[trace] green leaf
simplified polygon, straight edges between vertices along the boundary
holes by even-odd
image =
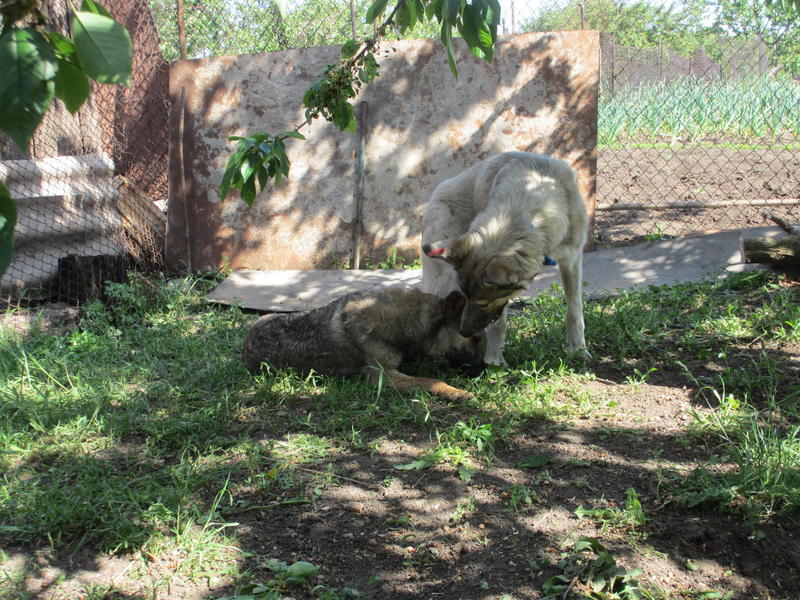
[[[594,593],[598,594],[603,591],[606,587],[607,583],[606,579],[602,577],[598,577],[591,580],[590,585]]]
[[[267,568],[275,572],[280,573],[284,573],[287,571],[288,567],[287,563],[286,563],[277,559],[270,559],[267,563]]]
[[[582,537],[574,544],[574,549],[577,551],[582,551],[585,549],[589,548],[599,555],[601,553],[606,551],[606,549],[600,542],[597,538],[589,537]]]
[[[268,142],[264,141],[258,145],[258,151],[260,151],[263,156],[264,160],[269,161],[274,154],[274,147],[272,142]]]
[[[488,62],[492,61],[494,40],[491,33],[489,24],[484,21],[480,6],[486,7],[480,2],[475,5],[467,5],[464,9],[462,24],[459,28],[468,46],[473,54],[479,58],[484,59]]]
[[[269,173],[267,169],[262,164],[259,168],[257,175],[259,187],[263,190],[266,186],[269,180]]]
[[[2,182],[0,182],[0,218],[3,219],[0,229],[0,278],[7,268],[11,261],[13,250],[13,234],[17,217],[16,202],[11,197],[10,192]]]
[[[83,0],[81,7],[81,11],[97,14],[113,19],[112,15],[110,14],[104,6],[97,2],[94,2],[94,0]]]
[[[304,140],[306,139],[304,135],[297,131],[284,131],[279,134],[279,137],[285,138],[288,137]]]
[[[408,26],[409,28],[413,28],[416,23],[418,19],[417,10],[417,5],[415,0],[406,0],[404,2],[408,16],[409,23]]]
[[[493,45],[497,37],[497,27],[499,26],[501,18],[501,6],[498,0],[485,0],[487,8],[484,17],[484,21],[488,24]]]
[[[64,59],[58,59],[58,71],[55,78],[55,96],[62,100],[70,113],[74,114],[82,105],[88,97],[90,92],[90,86],[88,78],[85,72]]]
[[[92,12],[76,11],[73,15],[72,27],[76,50],[78,56],[89,77],[101,83],[118,84],[127,85],[131,73],[132,45],[130,36],[125,28],[109,17]]]
[[[353,57],[359,49],[361,45],[361,42],[352,39],[345,42],[341,47],[340,54],[342,59],[348,59]]]
[[[458,15],[461,8],[462,0],[445,0],[445,22],[453,26],[457,25],[456,24]]]
[[[452,72],[454,77],[457,78],[458,76],[452,41],[452,31],[451,26],[447,23],[443,21],[441,29],[441,39],[446,48],[448,63]]]
[[[401,7],[396,14],[396,21],[401,33],[403,33],[413,28],[418,20],[416,4],[414,0],[404,0]]]
[[[248,155],[242,162],[240,166],[240,170],[241,176],[243,181],[247,182],[248,178],[249,180],[259,166],[260,167],[262,161],[256,157],[252,155]]]
[[[54,80],[57,69],[57,60],[52,48],[46,39],[35,30],[12,28],[0,35],[0,118],[0,130],[7,134],[22,150],[26,150],[35,130],[49,107],[55,92]]]
[[[517,465],[521,468],[537,468],[542,466],[550,462],[550,458],[545,455],[537,455],[523,460]]]
[[[279,172],[286,176],[289,174],[290,162],[285,150],[285,146],[280,138],[276,138],[274,144],[274,154],[277,159],[279,166],[278,165]],[[281,179],[278,177],[277,182]]]
[[[458,470],[459,477],[462,481],[466,482],[470,482],[473,476],[478,470],[466,465],[461,465]]]
[[[320,568],[306,561],[298,561],[289,566],[285,571],[289,578],[301,582],[317,574]]]
[[[366,13],[365,22],[370,24],[378,17],[383,13],[389,0],[375,0],[368,9]]]
[[[241,184],[240,165],[245,156],[241,153],[237,152],[232,155],[228,159],[219,190],[220,201],[224,201],[228,195],[231,187],[235,187],[239,188]]]
[[[434,0],[429,2],[425,7],[425,15],[428,20],[431,20],[435,15],[438,20],[439,14],[438,10],[443,0]]]
[[[75,48],[73,40],[58,33],[50,31],[46,34],[49,42],[58,57],[71,57],[75,55]]]
[[[250,206],[252,206],[255,200],[256,195],[255,182],[255,178],[249,178],[251,179],[244,180],[240,189],[240,192],[243,200]]]

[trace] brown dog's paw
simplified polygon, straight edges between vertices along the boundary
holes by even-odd
[[[475,398],[474,394],[470,392],[456,388],[452,388],[452,391],[448,392],[447,395],[442,394],[446,399],[456,402],[461,402],[471,400]]]

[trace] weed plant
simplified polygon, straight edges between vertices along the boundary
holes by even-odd
[[[584,508],[582,504],[575,510],[575,514],[581,518],[588,518],[594,520],[603,532],[612,529],[633,533],[638,537],[647,538],[645,529],[647,519],[641,505],[638,494],[635,489],[631,488],[626,491],[625,505],[621,507],[602,498],[595,508]]]
[[[732,140],[744,141],[756,139],[779,145],[783,138],[794,140],[800,135],[800,124],[796,117],[796,110],[800,103],[800,89],[794,81],[764,76],[727,82],[688,78],[669,82],[660,82],[628,87],[612,96],[608,93],[601,94],[599,103],[598,126],[598,144],[606,146],[617,144],[625,140],[676,143],[695,143],[705,140],[721,145],[730,145]]]

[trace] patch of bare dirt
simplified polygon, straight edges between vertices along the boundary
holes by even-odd
[[[665,210],[598,210],[596,217],[595,240],[600,245],[623,245],[637,242],[652,234],[675,236],[696,232],[737,229],[770,225],[760,214],[766,210],[791,222],[800,222],[800,203],[787,206],[764,206],[764,200],[792,201],[800,199],[800,153],[796,150],[768,149],[743,149],[696,146],[698,147],[599,149],[598,154],[598,207],[617,207],[630,204],[673,204],[725,202],[733,205],[716,208],[673,208]]]

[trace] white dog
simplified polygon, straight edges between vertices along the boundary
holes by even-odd
[[[567,303],[566,325],[568,349],[588,356],[585,345],[582,294],[582,253],[587,233],[587,216],[584,203],[575,181],[575,174],[567,162],[547,156],[521,152],[507,152],[489,159],[438,185],[425,208],[422,225],[422,290],[442,297],[459,288],[467,298],[460,325],[461,335],[471,337],[486,329],[487,345],[484,359],[487,364],[506,365],[503,352],[506,329],[506,305],[512,298],[528,288],[549,257],[555,258],[559,266]]]

